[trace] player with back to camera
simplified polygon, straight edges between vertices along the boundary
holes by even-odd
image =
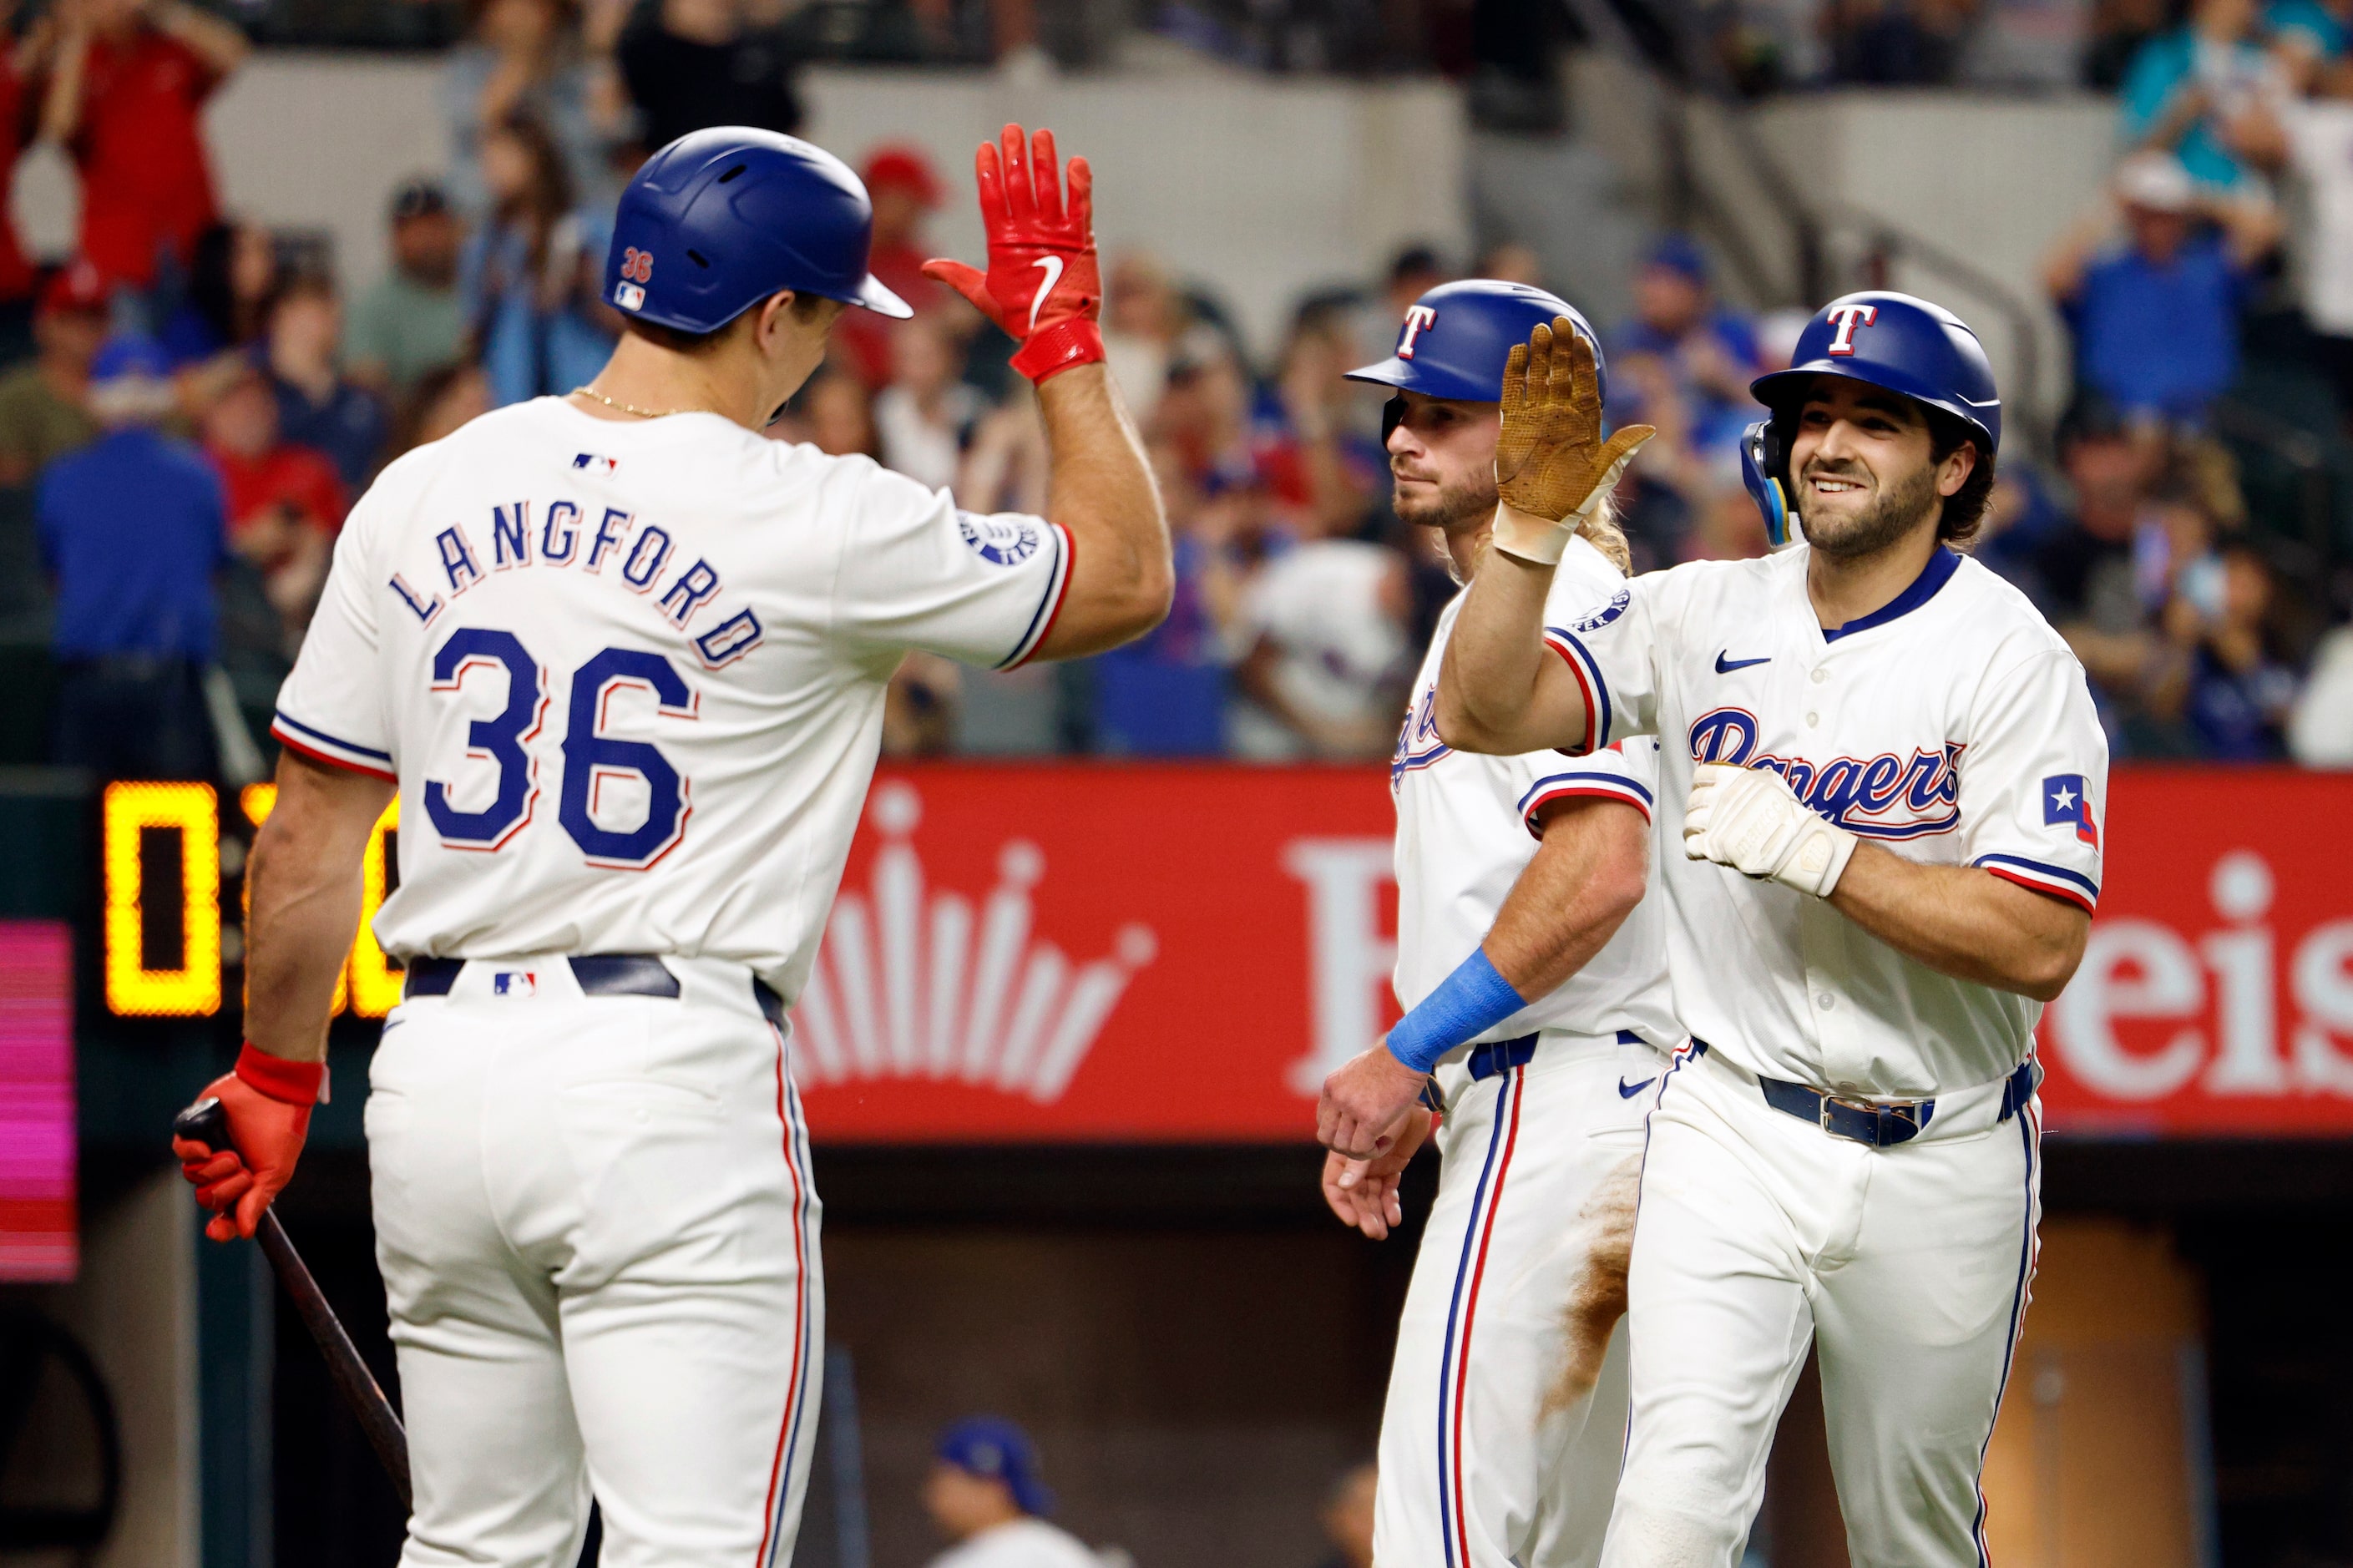
[[[1731,1565],[1754,1519],[1775,1424],[1811,1344],[1820,1358],[1831,1463],[1854,1562],[1957,1567],[1983,1560],[1981,1469],[2028,1296],[2040,1200],[2034,1024],[2080,962],[2098,888],[2106,747],[2077,660],[2021,595],[1963,554],[1989,492],[2001,418],[1997,387],[1977,337],[1946,310],[1898,293],[1839,299],[1805,328],[1791,367],[1752,384],[1771,416],[1746,432],[1749,479],[1777,537],[1794,510],[1805,538],[1762,560],[1696,563],[1642,577],[1571,622],[1548,610],[1553,568],[1507,538],[1472,586],[1440,672],[1436,724],[1448,743],[1495,753],[1659,738],[1661,832],[1685,852],[1663,857],[1673,1004],[1693,1038],[1661,1081],[1651,1110],[1629,1281],[1632,1416],[1603,1561],[1611,1565]],[[1519,410],[1544,421],[1578,405],[1591,369],[1558,330],[1533,335]],[[1546,436],[1534,463],[1575,468],[1575,441]],[[1525,528],[1540,533],[1562,504],[1551,497]]]
[[[1440,658],[1460,611],[1460,597],[1440,617],[1392,762],[1398,900],[1397,993],[1409,1011],[1387,1037],[1327,1079],[1318,1121],[1327,1143],[1358,1127],[1388,1142],[1371,1163],[1327,1155],[1324,1188],[1335,1213],[1377,1240],[1398,1220],[1398,1174],[1428,1134],[1437,1103],[1441,1176],[1404,1310],[1381,1431],[1375,1509],[1375,1562],[1450,1568],[1577,1568],[1599,1559],[1626,1411],[1622,1292],[1644,1111],[1667,1051],[1683,1040],[1668,1006],[1663,928],[1657,899],[1645,899],[1656,745],[1642,740],[1573,760],[1553,752],[1490,757],[1457,752],[1439,740],[1433,720]],[[1516,452],[1498,449],[1506,358],[1537,324],[1571,320],[1588,342],[1591,330],[1557,297],[1525,284],[1471,279],[1431,289],[1408,309],[1394,356],[1350,375],[1395,389],[1385,417],[1397,514],[1439,533],[1454,576],[1473,582],[1489,569],[1500,474],[1514,475]],[[1619,470],[1650,432],[1636,426],[1592,450],[1573,531],[1548,537],[1559,563],[1549,602],[1568,616],[1623,587],[1627,549],[1606,504]]]
[[[622,195],[604,289],[628,331],[589,386],[494,412],[392,464],[352,513],[317,619],[279,700],[280,794],[252,853],[248,1041],[234,1071],[214,1082],[239,1154],[175,1144],[219,1239],[247,1234],[292,1172],[322,1079],[329,1005],[359,913],[363,847],[398,787],[400,879],[375,930],[407,977],[373,1062],[366,1120],[377,1241],[407,1419],[416,1500],[402,1562],[570,1568],[581,1545],[593,1473],[607,1563],[769,1567],[789,1561],[810,1459],[825,1334],[807,1133],[788,1072],[786,1012],[808,973],[876,760],[885,681],[910,647],[997,666],[1096,652],[1156,625],[1170,595],[1169,542],[1142,450],[1103,367],[1087,163],[1071,160],[1067,206],[1050,135],[1011,128],[977,159],[990,266],[931,265],[1022,343],[1012,363],[1038,384],[1052,458],[1049,517],[975,515],[871,462],[765,440],[759,431],[823,358],[828,326],[847,308],[909,313],[867,270],[867,194],[842,163],[806,142],[736,127],[691,133],[657,153]]]

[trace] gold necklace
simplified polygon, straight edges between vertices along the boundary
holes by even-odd
[[[689,408],[660,410],[643,409],[608,396],[597,391],[591,385],[584,385],[574,389],[571,395],[586,396],[616,410],[638,417],[650,419],[693,412],[710,412],[711,410],[700,408]]]

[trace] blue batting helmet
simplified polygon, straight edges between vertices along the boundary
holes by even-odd
[[[1493,402],[1499,399],[1510,350],[1527,342],[1535,325],[1566,316],[1594,350],[1597,375],[1606,400],[1607,371],[1598,336],[1581,313],[1557,296],[1529,285],[1486,279],[1467,279],[1440,286],[1426,292],[1406,312],[1394,353],[1385,361],[1347,373],[1346,379],[1378,384],[1441,399]]]
[[[786,289],[828,298],[903,319],[913,310],[867,270],[872,212],[864,185],[846,164],[821,148],[792,137],[741,126],[711,128],[679,138],[654,154],[633,176],[619,201],[606,268],[605,299],[626,315],[695,334],[718,330],[766,296]]]
[[[953,1425],[941,1434],[934,1447],[936,1459],[979,1479],[1001,1480],[1017,1506],[1026,1514],[1041,1517],[1053,1512],[1054,1496],[1039,1477],[1039,1458],[1025,1430],[1008,1420],[986,1415],[968,1417]]]
[[[1773,412],[1773,418],[1749,426],[1741,442],[1744,479],[1764,514],[1773,544],[1788,542],[1788,417],[1817,375],[1841,376],[1893,391],[1959,421],[1979,440],[1989,458],[1999,449],[2001,418],[2000,396],[1989,363],[1977,334],[1953,313],[1926,300],[1894,291],[1867,291],[1841,297],[1814,316],[1802,331],[1789,368],[1752,381],[1751,395]]]

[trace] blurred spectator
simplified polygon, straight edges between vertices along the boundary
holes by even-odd
[[[2195,0],[2187,24],[2144,45],[2129,68],[2121,88],[2124,140],[2130,147],[2174,153],[2195,183],[2228,192],[2249,180],[2240,143],[2253,123],[2275,112],[2292,90],[2281,66],[2256,40],[2256,0]]]
[[[0,374],[0,484],[23,485],[51,461],[98,438],[101,428],[88,406],[88,381],[90,363],[108,332],[108,297],[104,281],[88,262],[75,262],[55,273],[44,289],[34,324],[37,357]]]
[[[156,286],[165,267],[183,277],[196,239],[218,216],[200,111],[212,92],[242,64],[250,47],[237,27],[179,0],[59,0],[58,58],[42,113],[41,134],[69,148],[80,173],[81,208],[79,252],[111,281],[145,292]],[[152,331],[163,324],[152,316],[142,323]]]
[[[153,428],[174,406],[167,360],[153,342],[117,337],[101,348],[91,367],[90,404],[108,431],[99,441],[56,461],[39,480],[36,517],[43,560],[57,586],[53,646],[61,668],[51,761],[94,769],[105,777],[207,778],[213,773],[213,740],[201,686],[203,669],[216,653],[215,574],[226,562],[227,506],[220,481],[198,450]]]
[[[939,656],[916,649],[906,654],[886,687],[881,742],[882,754],[895,758],[941,756],[955,749],[963,672],[957,663]]]
[[[1226,751],[1226,640],[1240,595],[1238,556],[1256,521],[1248,492],[1207,500],[1173,447],[1155,442],[1152,453],[1171,531],[1175,586],[1167,618],[1145,636],[1090,660],[1093,749],[1111,755],[1214,756]]]
[[[447,55],[442,89],[450,135],[449,196],[469,224],[483,224],[500,202],[485,164],[490,140],[520,115],[540,124],[564,171],[567,191],[599,193],[607,182],[607,147],[619,129],[609,118],[617,106],[599,104],[590,58],[595,51],[584,45],[573,0],[468,0],[472,20],[470,37]]]
[[[2198,756],[2222,761],[2263,761],[2284,756],[2284,728],[2297,691],[2295,674],[2274,653],[2267,629],[2276,587],[2263,561],[2246,546],[2235,544],[2188,559],[2173,575],[2173,593],[2159,620],[2166,648],[2165,668],[2149,698],[2152,710],[2161,717],[2178,716],[2186,725]]]
[[[1712,295],[1706,257],[1694,238],[1675,233],[1656,243],[1635,280],[1635,317],[1613,334],[1609,349],[1613,422],[1648,422],[1659,427],[1666,451],[1704,469],[1736,473],[1738,439],[1759,412],[1746,387],[1762,367],[1755,327],[1746,318],[1717,304]],[[1678,488],[1714,488],[1694,471]]]
[[[955,1424],[940,1436],[922,1501],[938,1531],[955,1544],[934,1560],[932,1568],[1098,1568],[1098,1558],[1076,1538],[1044,1520],[1053,1508],[1052,1495],[1039,1480],[1038,1458],[1029,1436],[1015,1424],[997,1417],[975,1416]]]
[[[1451,275],[1435,248],[1424,244],[1411,244],[1397,252],[1390,264],[1383,289],[1388,323],[1402,321],[1404,311],[1427,291],[1450,279]]]
[[[2272,0],[2263,14],[2273,53],[2296,92],[2321,92],[2345,96],[2353,91],[2353,5],[2345,0]]]
[[[2309,100],[2291,104],[2282,112],[2282,142],[2289,167],[2300,188],[2296,260],[2302,304],[2320,367],[2335,383],[2341,411],[2353,417],[2353,101]]]
[[[1388,464],[1371,420],[1374,405],[1365,385],[1345,380],[1345,372],[1364,363],[1353,329],[1352,302],[1339,295],[1312,297],[1299,308],[1281,357],[1276,385],[1261,393],[1252,415],[1256,466],[1277,497],[1294,510],[1312,533],[1343,534],[1354,531],[1366,518],[1372,495],[1387,487]]]
[[[945,326],[934,315],[896,321],[891,334],[892,380],[873,397],[872,418],[884,465],[932,489],[951,488],[956,481],[964,450],[986,407],[977,391],[955,378],[956,362]]]
[[[1045,441],[1043,426],[1034,396],[1019,392],[1007,403],[989,412],[976,427],[955,491],[962,505],[980,512],[1018,511],[1043,516],[1047,507],[1050,458]]]
[[[2295,760],[2306,767],[2353,769],[2353,626],[2338,626],[2321,640],[2290,719],[2286,739]]]
[[[427,371],[459,361],[465,351],[464,316],[456,284],[461,231],[440,184],[422,178],[406,182],[395,195],[390,212],[392,269],[355,302],[346,327],[343,348],[347,374],[364,387],[396,399],[406,395]]]
[[[861,175],[872,204],[873,224],[868,269],[922,314],[951,304],[952,297],[922,273],[921,267],[932,253],[923,233],[924,221],[941,200],[940,184],[925,154],[912,145],[889,144],[871,153]],[[849,353],[854,370],[872,387],[880,387],[891,378],[891,321],[874,312],[859,310],[846,312],[834,330],[832,341]]]
[[[395,448],[402,453],[449,435],[493,406],[488,377],[477,365],[466,363],[443,366],[425,374],[411,392]]]
[[[796,82],[800,62],[798,52],[777,21],[776,7],[757,25],[751,19],[748,0],[654,0],[637,8],[617,43],[617,58],[624,84],[639,114],[639,142],[649,153],[689,132],[712,126],[744,125],[790,134],[799,130],[804,114]]]
[[[1230,732],[1236,753],[1259,761],[1372,759],[1390,752],[1409,678],[1406,625],[1410,607],[1406,563],[1396,550],[1349,539],[1323,538],[1303,542],[1275,555],[1257,572],[1243,592],[1236,643],[1245,650],[1235,670],[1235,688],[1249,700],[1235,710]]]
[[[223,483],[231,547],[260,573],[268,600],[287,628],[290,657],[310,618],[329,566],[332,542],[347,512],[347,494],[333,465],[318,451],[280,438],[278,399],[259,370],[248,368],[206,412],[202,431],[206,450]]]
[[[2089,40],[2080,59],[2079,73],[2082,85],[2098,92],[2117,92],[2143,47],[2167,26],[2168,20],[2168,0],[2095,0],[2092,12]]]
[[[268,364],[278,405],[278,427],[286,440],[316,449],[331,460],[343,485],[353,493],[363,489],[376,467],[388,434],[388,415],[381,399],[343,374],[337,361],[342,331],[341,308],[332,284],[322,277],[298,277],[282,288],[269,311]]]
[[[1504,241],[1493,246],[1480,257],[1473,274],[1478,277],[1542,288],[1546,287],[1541,258],[1532,247],[1517,241]]]
[[[575,213],[564,163],[544,127],[528,115],[517,115],[497,126],[482,143],[482,174],[493,203],[491,216],[469,236],[459,264],[460,296],[499,406],[545,395],[560,395],[592,380],[610,353],[615,337],[607,309],[597,299],[605,249]]]
[[[2073,494],[2073,514],[2038,552],[2035,564],[2045,614],[2056,624],[2086,623],[2110,634],[2126,631],[2137,625],[2141,615],[2133,578],[2133,539],[2158,447],[2136,434],[2104,399],[2084,399],[2059,431],[2061,466]]]
[[[12,205],[14,169],[37,132],[40,101],[35,79],[45,72],[57,32],[53,19],[37,19],[17,40],[0,49],[0,364],[29,356],[37,274],[20,240]],[[0,23],[13,22],[16,5],[0,5]]]
[[[223,353],[258,344],[266,331],[268,307],[278,289],[280,269],[274,239],[267,229],[251,222],[218,222],[206,228],[195,242],[185,293],[160,329],[160,342],[176,368],[202,364]],[[208,391],[198,401],[209,401]]]
[[[794,400],[798,408],[799,429],[789,433],[792,438],[805,440],[830,456],[877,455],[879,447],[869,394],[855,376],[828,369],[812,379]]]
[[[2073,331],[2079,387],[2102,395],[2130,416],[2195,424],[2238,374],[2239,313],[2258,267],[2276,246],[2280,231],[2276,209],[2265,200],[2202,199],[2180,162],[2162,152],[2141,152],[2123,160],[2113,181],[2113,203],[2079,222],[2045,265],[2045,283]]]
[[[1972,0],[1832,0],[1823,21],[1831,33],[1831,73],[1837,82],[1878,86],[1920,86],[1940,84],[1952,79],[1962,37],[1977,8]]]
[[[1145,253],[1129,252],[1113,258],[1108,279],[1103,326],[1108,368],[1139,426],[1150,426],[1166,386],[1173,350],[1187,326],[1183,300],[1158,262]]]
[[[1321,1523],[1332,1552],[1322,1561],[1321,1568],[1372,1568],[1375,1509],[1377,1470],[1369,1461],[1344,1472],[1333,1484],[1321,1511]],[[1495,276],[1482,269],[1481,276]]]

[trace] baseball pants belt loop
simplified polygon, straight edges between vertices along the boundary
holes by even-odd
[[[2035,1094],[2042,1079],[2042,1071],[2036,1058],[2030,1055],[2013,1072],[2006,1081],[1997,1122],[2004,1122],[2021,1111]]]
[[[1482,1043],[1472,1047],[1467,1061],[1471,1081],[1477,1082],[1525,1064],[1533,1058],[1539,1036],[1533,1033],[1508,1040]]]

